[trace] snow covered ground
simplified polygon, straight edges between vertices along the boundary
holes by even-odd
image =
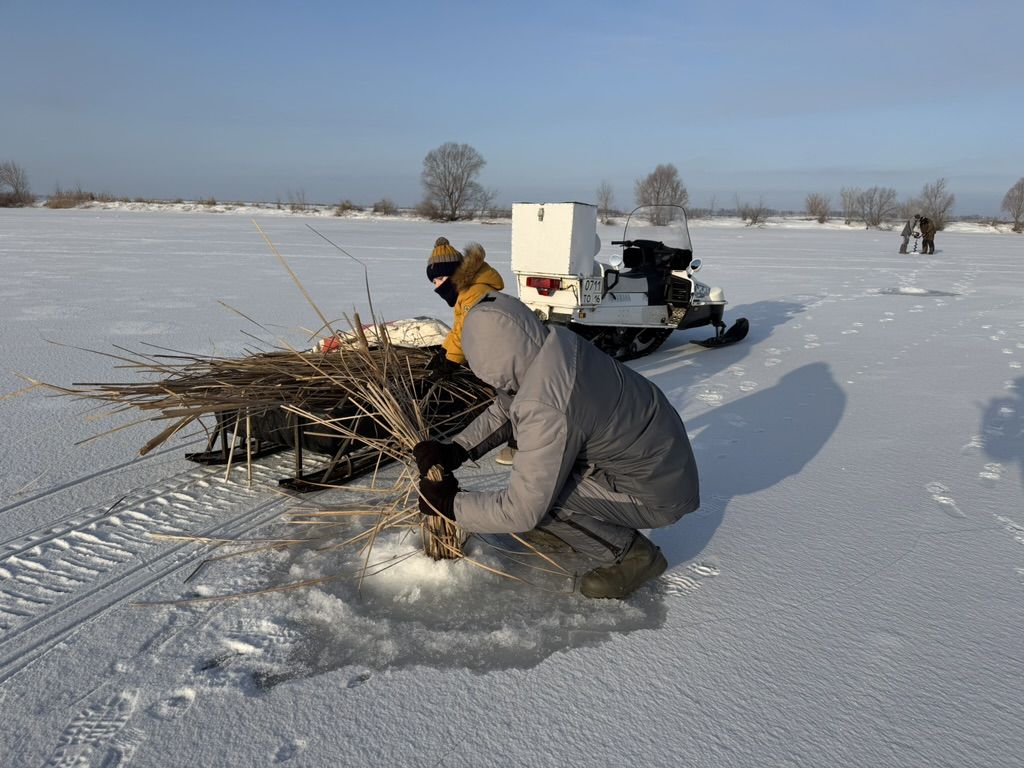
[[[242,600],[155,607],[137,603],[212,595],[343,572],[350,556],[327,552],[275,553],[210,563],[188,580],[210,549],[151,538],[153,531],[254,538],[273,534],[297,502],[274,492],[288,457],[260,460],[251,488],[241,467],[230,476],[183,460],[193,436],[141,459],[136,451],[156,430],[142,424],[75,446],[122,421],[94,421],[84,404],[35,392],[0,402],[0,766],[506,765],[1020,765],[1024,738],[1024,275],[1020,237],[964,225],[938,234],[935,256],[897,255],[898,234],[782,221],[763,228],[695,222],[691,231],[704,281],[726,288],[730,318],[748,316],[752,332],[740,346],[708,351],[687,342],[707,332],[676,333],[657,354],[632,364],[666,391],[688,425],[701,469],[703,509],[653,536],[669,557],[670,571],[626,601],[594,602],[566,593],[563,582],[527,588],[460,563],[433,564],[417,556],[356,588],[348,580]],[[4,344],[0,393],[23,387],[15,371],[50,382],[108,381],[132,375],[110,359],[75,348],[241,353],[258,336],[303,344],[316,317],[245,216],[100,210],[0,210],[0,320]],[[491,262],[509,279],[509,225],[257,215],[263,227],[326,313],[366,313],[363,269],[307,229],[309,223],[366,264],[377,312],[387,319],[448,313],[426,283],[423,264],[436,235],[484,244]],[[462,483],[498,486],[506,470],[485,459]],[[379,544],[381,555],[407,553],[412,543],[390,536]],[[218,299],[262,323],[262,330],[219,304]],[[344,501],[360,494],[352,489],[317,500]],[[481,542],[474,551],[484,562],[495,555]],[[601,227],[605,244],[622,231]]]

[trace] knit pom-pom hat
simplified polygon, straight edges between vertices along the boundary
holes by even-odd
[[[445,237],[438,237],[428,260],[426,271],[428,280],[432,281],[437,278],[451,276],[462,262],[464,256],[451,245]]]

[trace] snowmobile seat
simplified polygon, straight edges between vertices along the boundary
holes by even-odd
[[[638,247],[630,247],[623,250],[623,265],[626,270],[634,270],[641,269],[644,263],[642,250]]]
[[[638,240],[623,250],[623,265],[626,270],[646,272],[652,270],[685,270],[692,260],[692,250],[669,247],[658,241],[644,240]]]
[[[673,253],[670,258],[669,265],[672,270],[684,270],[689,266],[693,258],[692,249],[684,249],[672,248]]]

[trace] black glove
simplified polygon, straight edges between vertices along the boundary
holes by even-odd
[[[446,350],[442,347],[431,359],[426,366],[427,370],[431,372],[432,378],[440,378],[458,371],[463,366],[448,359]]]
[[[419,509],[422,514],[435,516],[439,513],[451,521],[455,521],[454,508],[455,495],[460,491],[456,476],[446,472],[441,481],[435,482],[422,477],[419,484]]]
[[[460,467],[468,458],[468,451],[457,443],[444,443],[432,440],[418,442],[413,448],[413,452],[421,477],[426,475],[433,466],[440,465],[444,471],[449,473]]]

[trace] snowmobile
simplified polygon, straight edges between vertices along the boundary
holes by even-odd
[[[694,259],[685,212],[681,206],[639,206],[628,215],[621,239],[610,243],[622,249],[608,264],[596,260],[602,247],[596,231],[596,206],[575,202],[558,203],[517,203],[513,205],[512,240],[512,266],[520,298],[544,322],[565,325],[620,361],[653,353],[674,331],[712,325],[716,335],[698,343],[710,348],[741,341],[750,327],[746,318],[739,318],[728,331],[723,318],[726,301],[723,289],[699,282],[693,275],[701,268],[701,259]],[[650,230],[659,240],[638,237]],[[650,221],[668,221],[668,226],[651,226]]]

